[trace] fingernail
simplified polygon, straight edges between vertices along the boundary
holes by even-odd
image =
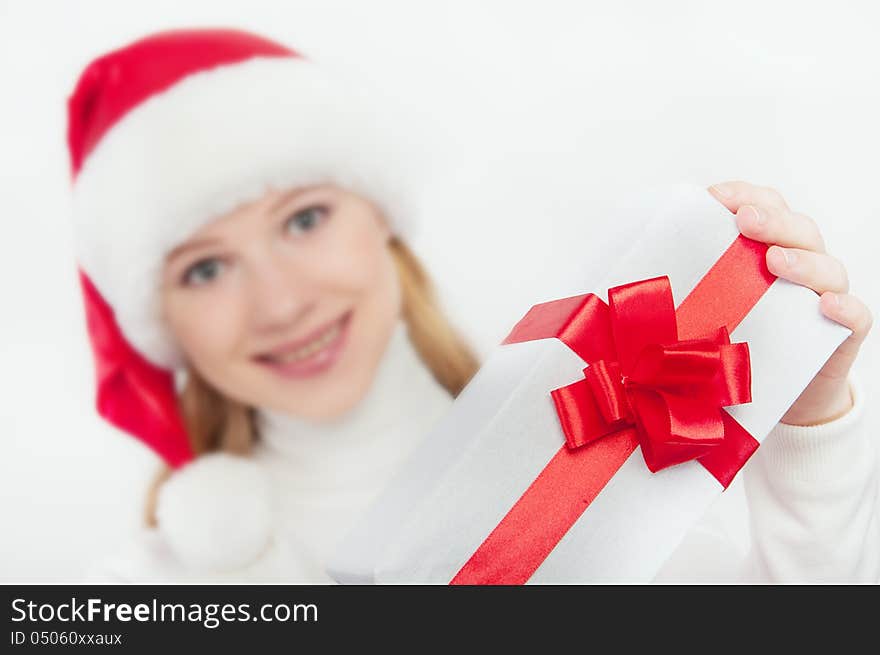
[[[796,257],[795,253],[788,250],[789,249],[781,248],[784,257],[786,266],[790,267],[793,266],[796,261]]]
[[[840,294],[834,293],[832,294],[834,303],[836,307],[840,308],[842,304]]]
[[[712,185],[711,189],[718,195],[723,197],[728,198],[732,196],[732,190],[728,187],[722,184],[715,184],[717,185]]]

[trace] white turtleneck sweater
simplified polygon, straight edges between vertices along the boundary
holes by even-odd
[[[315,424],[275,412],[259,410],[261,438],[252,458],[266,476],[271,510],[265,521],[267,541],[252,558],[231,568],[194,566],[191,553],[184,559],[161,530],[145,529],[129,548],[95,566],[87,579],[93,582],[230,582],[332,583],[323,566],[336,544],[387,482],[432,425],[444,415],[453,401],[419,358],[400,321],[390,341],[368,393],[352,412],[329,424]],[[824,425],[812,427],[777,426],[741,473],[689,533],[658,575],[656,582],[880,582],[880,511],[876,436],[864,416],[864,401],[858,386],[853,386],[855,406],[846,416]],[[197,502],[219,502],[216,488]],[[209,542],[212,548],[223,550],[222,539]],[[175,475],[188,475],[186,468]],[[173,495],[162,502],[175,502]]]

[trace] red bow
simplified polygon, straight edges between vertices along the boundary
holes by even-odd
[[[594,337],[600,329],[592,350],[602,356],[588,362],[584,379],[551,391],[569,448],[576,448],[623,429],[635,428],[646,464],[652,472],[707,454],[725,438],[722,407],[751,402],[749,352],[747,343],[731,343],[725,326],[702,338],[679,340],[671,286],[668,277],[664,276],[608,289],[609,305],[595,297],[589,322]]]

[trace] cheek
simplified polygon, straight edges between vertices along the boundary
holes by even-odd
[[[325,236],[324,247],[315,251],[310,267],[315,270],[325,286],[367,298],[395,294],[396,272],[385,238],[370,216],[349,220],[344,224],[340,220],[333,230],[329,230]]]
[[[234,352],[243,339],[244,333],[241,304],[235,294],[223,289],[217,289],[173,292],[171,297],[164,304],[165,318],[176,340],[187,357],[199,368],[206,371],[220,369],[229,359],[230,354]]]

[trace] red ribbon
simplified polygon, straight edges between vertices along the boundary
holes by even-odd
[[[585,320],[592,330],[612,335],[602,340],[602,358],[588,362],[583,379],[551,392],[569,448],[577,448],[626,428],[634,427],[648,468],[654,471],[700,457],[722,443],[725,431],[721,407],[751,402],[749,355],[747,343],[731,344],[726,326],[703,338],[679,340],[671,287],[668,278],[664,276],[611,288],[608,293],[609,305],[594,297],[587,305]]]
[[[641,445],[646,462],[654,470],[695,458],[725,489],[758,446],[758,442],[721,407],[750,401],[748,355],[745,344],[730,344],[728,336],[776,279],[766,267],[766,245],[739,236],[674,311],[666,278],[657,278],[609,290],[610,307],[592,293],[536,305],[519,321],[503,344],[556,337],[588,363],[584,379],[552,392],[567,439],[560,449],[453,578],[450,584],[520,584],[526,582],[637,447]]]

